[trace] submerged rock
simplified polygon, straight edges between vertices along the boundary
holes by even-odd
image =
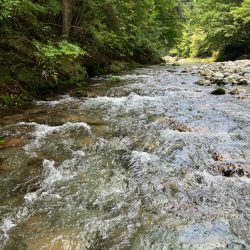
[[[213,95],[225,95],[226,93],[225,89],[221,88],[219,88],[210,93]]]
[[[222,175],[226,177],[236,177],[234,176],[244,177],[242,176],[250,178],[250,167],[249,165],[237,164],[226,164],[220,167],[219,168],[219,173],[220,171]]]
[[[15,147],[20,145],[24,145],[27,139],[28,138],[23,137],[17,138],[12,137],[14,138],[10,138],[2,140],[2,143],[0,143],[0,149],[5,148],[11,147]]]

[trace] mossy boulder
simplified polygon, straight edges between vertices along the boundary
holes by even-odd
[[[75,84],[76,83],[85,81],[88,77],[85,67],[83,67],[80,63],[76,61],[74,62],[64,61],[60,66],[60,70],[58,71],[61,71],[59,75],[63,75],[65,79],[62,80],[64,80],[71,84]]]
[[[225,95],[226,94],[226,90],[222,88],[219,88],[211,92],[212,95]]]
[[[126,69],[126,63],[117,61],[114,61],[110,66],[110,71],[114,73],[116,73]]]
[[[115,83],[123,81],[121,80],[123,79],[119,76],[113,76],[109,78],[108,81],[111,82]]]
[[[140,66],[140,64],[133,61],[127,62],[117,61],[115,61],[111,63],[109,67],[110,71],[110,72],[115,73],[125,70],[130,69],[132,69]]]

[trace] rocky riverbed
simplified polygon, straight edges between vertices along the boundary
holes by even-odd
[[[250,85],[250,60],[240,60],[238,61],[222,62],[205,64],[197,65],[189,67],[186,68],[187,72],[191,72],[195,74],[199,74],[203,77],[202,78],[201,80],[197,81],[197,84],[205,86],[210,86],[214,84],[222,86],[227,85],[231,85],[235,86],[240,85]]]

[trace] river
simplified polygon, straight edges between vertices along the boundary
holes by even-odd
[[[241,86],[241,94],[237,96],[228,95],[216,96],[210,94],[214,88],[195,85],[200,76],[183,71],[184,66],[177,67],[167,66],[152,66],[121,73],[122,81],[118,83],[109,83],[106,76],[93,78],[89,84],[83,87],[90,97],[75,97],[69,94],[57,96],[38,101],[29,106],[13,108],[0,108],[0,132],[16,140],[16,145],[0,148],[0,249],[9,250],[34,250],[41,249],[46,250],[123,249],[156,250],[201,249],[250,249],[250,179],[250,86]]]

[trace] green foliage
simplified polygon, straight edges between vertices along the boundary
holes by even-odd
[[[20,4],[20,0],[0,0],[0,20],[5,20],[3,19],[10,18],[11,16],[11,14],[14,8]]]
[[[47,44],[43,44],[40,42],[34,41],[34,44],[38,50],[35,54],[37,59],[36,59],[39,63],[39,65],[43,65],[43,70],[46,78],[52,78],[56,83],[59,79],[58,74],[66,75],[70,83],[72,82],[83,81],[86,77],[86,73],[84,68],[77,61],[79,57],[86,55],[85,51],[77,45],[76,45],[65,40],[63,40],[58,43],[53,44],[51,43]]]
[[[24,69],[25,70],[20,70],[17,75],[17,79],[22,82],[29,83],[33,82],[35,79],[35,74],[34,72],[30,70]]]
[[[160,56],[163,55],[178,42],[182,34],[183,22],[185,15],[185,0],[128,0],[124,1],[118,0],[87,0],[81,1],[63,0],[0,0],[0,32],[4,35],[0,37],[0,68],[6,67],[3,73],[0,69],[0,80],[22,85],[21,89],[27,89],[35,92],[39,89],[57,85],[63,82],[72,83],[85,80],[87,76],[86,69],[91,73],[101,73],[116,72],[135,65],[127,62],[148,63],[160,62]],[[65,37],[65,24],[64,13],[68,13],[69,34]],[[4,97],[4,102],[9,102],[9,97]]]
[[[12,96],[8,95],[3,95],[5,96],[0,96],[0,103],[2,103],[4,105],[11,106],[15,105],[15,100]]]
[[[233,59],[243,53],[250,53],[250,0],[206,0],[208,1],[200,0],[195,0],[189,10],[189,17],[183,39],[179,49],[181,55],[188,56],[211,56],[215,51],[220,56],[227,55]],[[229,55],[233,50],[234,54]]]
[[[44,45],[38,42],[34,42],[34,43],[37,48],[39,52],[37,55],[40,57],[41,57],[46,61],[56,62],[60,57],[68,57],[66,58],[70,61],[72,61],[78,57],[86,54],[85,51],[78,46],[67,41],[63,40],[64,41],[60,41],[58,44],[54,45],[52,43]]]

